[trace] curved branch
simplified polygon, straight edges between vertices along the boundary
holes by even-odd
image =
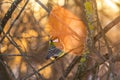
[[[106,33],[117,24],[120,22],[120,16],[118,16],[118,17],[114,19],[114,20],[104,27],[103,31],[100,31],[94,38],[94,40],[95,42],[100,39],[103,35],[102,36],[102,32]]]

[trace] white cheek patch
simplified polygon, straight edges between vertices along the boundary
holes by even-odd
[[[54,39],[53,42],[59,42],[59,40],[58,39]]]

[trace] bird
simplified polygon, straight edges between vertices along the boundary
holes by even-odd
[[[53,54],[51,55],[52,57],[54,52],[54,54],[59,53],[69,53],[75,55],[80,56],[84,50],[84,48],[87,36],[87,32],[86,27],[83,21],[71,12],[63,7],[58,5],[52,5],[52,7],[50,12],[48,18],[48,23],[46,27],[46,28],[48,31],[51,37],[52,42],[51,42],[53,46],[49,49],[48,53],[51,53]],[[55,52],[53,51],[56,50]],[[49,55],[50,58],[50,54]],[[56,40],[58,41],[55,41]]]
[[[51,45],[48,51],[48,56],[47,54],[46,59],[49,59],[54,60],[59,57],[60,57],[60,56],[63,52],[63,51],[57,48],[56,47],[56,46]]]

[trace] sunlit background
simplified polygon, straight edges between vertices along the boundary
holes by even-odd
[[[29,60],[34,64],[34,67],[39,68],[43,66],[49,62],[49,59],[48,61],[45,59],[48,47],[48,43],[47,42],[49,39],[49,32],[48,34],[45,30],[45,26],[47,25],[47,20],[48,14],[39,4],[34,1],[36,0],[30,0],[29,4],[24,11],[21,16],[16,22],[12,30],[11,29],[11,34],[16,42],[17,42],[22,49],[22,50],[26,52],[26,54],[34,56]],[[118,16],[120,16],[120,0],[95,0],[97,1],[97,5],[99,17],[102,25],[103,27],[108,24],[114,19]],[[65,57],[65,58],[46,68],[40,72],[46,79],[47,80],[56,80],[56,78],[60,77],[63,73],[66,67],[70,63],[74,56],[72,55],[68,55],[68,57]],[[6,58],[6,60],[12,69],[16,77],[22,77],[27,71],[28,66],[26,64],[22,58],[22,57],[17,56],[19,57],[12,57]],[[77,16],[80,17],[80,9],[78,5],[73,1],[75,0],[50,0],[61,6],[63,6],[67,5],[66,9],[70,10],[73,13]],[[120,23],[118,24],[108,32],[107,31],[107,36],[109,40],[112,45],[120,44]],[[10,44],[7,39],[5,39],[0,50],[1,50],[1,53],[8,54],[19,54],[18,50]],[[0,20],[1,20],[6,12],[13,1],[14,0],[1,0],[0,3]],[[20,4],[13,14],[10,20],[5,27],[4,31],[7,31],[11,23],[15,17],[17,15],[24,4],[26,0],[22,0],[22,4]],[[76,66],[72,71],[68,77],[68,80],[72,80],[76,70]],[[48,0],[41,0],[42,3],[47,6],[47,4]],[[115,50],[117,50],[118,47],[114,49]],[[27,72],[31,72],[33,70],[31,70]],[[20,67],[20,71],[18,71],[19,69]]]

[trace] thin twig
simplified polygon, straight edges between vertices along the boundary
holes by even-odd
[[[0,57],[0,80],[11,80],[11,78],[7,70],[4,62],[3,63],[3,59],[2,61]]]
[[[97,24],[96,25],[100,27],[97,27],[101,30],[99,31],[102,31],[102,27],[98,16],[98,11],[97,13],[98,9],[97,11],[97,5],[96,0],[93,0],[95,12],[96,18],[96,22]],[[98,51],[96,47],[95,46],[94,52],[101,60],[105,61],[106,59],[101,55],[100,50],[100,45]],[[106,43],[107,45],[108,43],[106,39],[106,36],[104,36],[104,39]],[[102,33],[105,35],[105,33],[103,31]],[[107,64],[106,66],[108,67]],[[97,40],[99,41],[99,39]],[[102,36],[101,35],[101,37],[102,37]],[[99,44],[100,44],[101,43],[99,43]]]
[[[0,41],[0,44],[2,42],[7,34],[9,34],[10,31],[15,23],[22,13],[27,5],[29,1],[30,0],[27,0],[23,7],[19,13],[11,24],[7,32],[6,31],[6,35],[5,33],[4,35]]]
[[[92,66],[87,68],[82,74],[84,75],[91,71],[97,67],[98,67],[102,64],[104,64],[107,60],[108,62],[109,56],[110,55],[102,55],[107,59],[104,61],[100,59],[96,60],[98,62],[94,63],[96,64]],[[120,54],[119,56],[117,55],[113,57],[113,61],[116,61],[114,62],[119,61],[120,61]]]
[[[73,49],[69,51],[65,53],[64,54],[64,55],[60,56],[62,57],[59,57],[56,59],[47,64],[41,68],[36,71],[32,73],[27,76],[24,76],[26,77],[21,80],[25,80],[30,77],[36,73],[40,72],[42,70],[47,67],[51,65],[57,61],[65,56],[73,50]],[[67,78],[67,76],[73,67],[74,65],[74,63],[76,63],[79,58],[80,57],[77,57],[73,59],[74,62],[72,65],[68,66],[66,73],[65,71],[65,75]]]
[[[9,66],[10,65],[5,64],[6,67],[9,72],[8,72],[14,80],[17,80],[14,74]]]
[[[35,0],[40,6],[41,4],[41,7],[45,9],[49,14],[50,12],[50,10],[39,0]]]
[[[29,74],[30,75],[25,76],[22,80],[25,80],[29,78],[34,75],[34,74],[39,72],[47,67],[51,65],[60,59],[67,55],[69,53],[65,53],[63,56],[59,57],[56,59],[47,64],[41,68],[34,72]]]
[[[11,6],[8,10],[0,23],[0,36],[6,24],[11,17],[12,14],[18,5],[22,0],[14,0],[14,1]]]
[[[53,61],[49,63],[36,71],[35,71],[32,73],[24,77],[22,80],[25,80],[31,77],[35,74],[49,66],[53,64],[54,63],[56,62],[54,61]]]
[[[26,54],[21,50],[17,44],[10,36],[11,35],[7,36],[9,35],[6,36],[9,41],[10,41],[13,46],[15,46],[20,53],[22,55]],[[28,57],[23,56],[23,57],[27,63],[32,69],[35,73],[36,71],[27,58]],[[40,77],[40,79],[44,80],[40,73],[36,73],[36,77]]]
[[[102,36],[105,42],[105,44],[107,48],[109,55],[108,53],[109,57],[109,68],[108,66],[109,70],[108,73],[109,71],[108,78],[109,78],[111,73],[115,73],[113,72],[114,64],[112,61],[113,55],[112,57],[113,52],[109,44],[104,31],[103,32],[102,26],[98,17],[98,13],[96,9],[97,22],[97,25],[100,29]],[[107,27],[108,31],[110,29],[113,27],[109,27],[109,29]],[[95,0],[94,2],[96,4],[97,4]],[[94,6],[97,8],[97,5]],[[112,78],[114,78],[113,76]]]
[[[16,43],[12,38],[8,37],[8,33],[9,33],[12,27],[21,14],[26,6],[29,0],[27,0],[25,4],[18,15],[10,26],[10,27],[7,32],[6,35],[4,31],[2,32],[5,34],[1,41],[2,42],[3,41],[6,36],[10,42],[16,47],[21,54],[24,54],[21,49],[20,49]],[[25,56],[23,56],[26,61],[33,70],[34,72],[35,70]],[[39,77],[43,80],[44,80],[39,72],[38,74],[37,72],[38,77]],[[12,13],[11,12],[11,14],[12,14]],[[10,34],[9,35],[10,37]]]
[[[100,39],[103,35],[102,36],[102,31],[105,33],[106,33],[111,29],[117,24],[120,22],[120,16],[117,17],[113,20],[107,25],[105,26],[103,30],[99,32],[94,38],[94,40],[95,42]]]
[[[18,54],[9,54],[3,53],[5,54],[0,54],[0,56],[20,56],[20,57],[24,56],[29,57],[33,57],[25,54],[24,55]]]
[[[63,74],[64,75],[60,77],[59,80],[64,80],[64,78],[66,78],[70,72],[76,64],[78,61],[79,59],[80,61],[81,56],[76,56],[72,61]]]

